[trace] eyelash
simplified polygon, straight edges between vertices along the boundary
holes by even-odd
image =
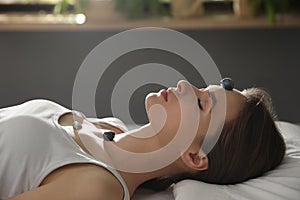
[[[201,111],[202,109],[203,111],[203,107],[201,103],[200,99],[198,99],[198,105]]]

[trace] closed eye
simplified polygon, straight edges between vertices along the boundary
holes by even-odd
[[[202,100],[198,99],[198,105],[201,111],[202,109],[203,111],[203,105],[202,107],[201,101]]]

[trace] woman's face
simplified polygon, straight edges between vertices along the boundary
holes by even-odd
[[[179,102],[184,103],[195,104],[199,110],[200,115],[200,119],[198,123],[198,130],[196,138],[195,138],[199,143],[205,134],[208,128],[210,122],[211,114],[212,109],[214,109],[214,100],[211,95],[213,91],[220,90],[225,91],[226,97],[226,107],[225,124],[227,120],[228,121],[236,119],[235,118],[242,109],[245,101],[245,96],[239,91],[235,89],[231,91],[223,90],[222,86],[212,85],[205,88],[197,88],[186,81],[179,81],[176,88],[168,88],[167,90],[163,89],[156,93],[151,93],[146,97],[145,104],[150,123],[157,123],[154,121],[158,118],[151,116],[149,111],[152,105],[158,104],[163,107],[166,113],[166,118],[161,132],[165,133],[159,137],[162,141],[163,145],[167,144],[175,135],[178,129],[180,123],[181,117],[191,117],[190,120],[194,120],[192,114],[189,116],[181,114],[181,106]],[[196,98],[195,102],[184,102],[184,95],[190,95],[191,91]],[[192,88],[192,90],[188,90],[188,88]],[[219,99],[214,99],[217,101]]]

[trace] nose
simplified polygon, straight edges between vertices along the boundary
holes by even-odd
[[[188,81],[184,80],[180,80],[177,84],[177,90],[179,93],[183,93],[186,89],[187,87],[191,87],[191,85]]]

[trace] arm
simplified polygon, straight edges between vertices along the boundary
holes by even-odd
[[[97,200],[101,199],[100,193],[99,190],[95,190],[95,187],[85,187],[83,182],[79,184],[77,183],[71,183],[71,181],[55,181],[55,182],[39,187],[29,191],[8,199],[6,200],[41,200],[39,199],[48,200],[82,200],[86,199]],[[92,182],[89,182],[84,184],[92,185],[95,184]]]
[[[101,199],[110,200],[123,200],[123,189],[120,184],[111,173],[102,168],[95,166],[89,166],[88,168],[84,166],[84,168],[77,167],[73,172],[68,170],[60,174],[58,178],[44,185],[6,200],[54,200],[52,199],[59,200],[103,200]]]

